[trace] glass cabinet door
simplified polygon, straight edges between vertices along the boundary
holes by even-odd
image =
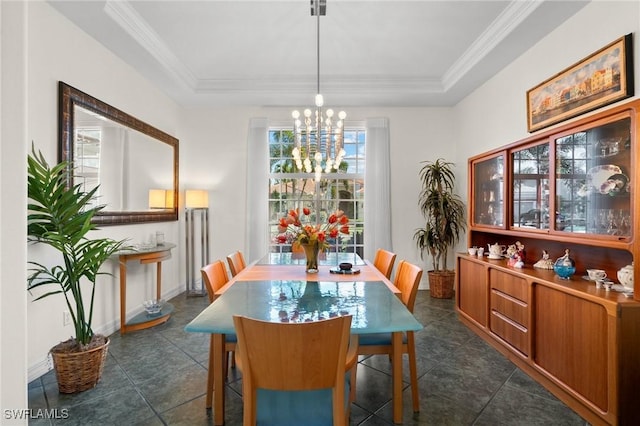
[[[555,142],[555,157],[556,179],[555,184],[556,230],[564,232],[598,234],[619,237],[631,237],[631,202],[630,193],[632,182],[630,182],[631,173],[630,118],[625,117],[595,127],[557,138]]]
[[[549,144],[545,143],[516,151],[512,152],[512,165],[513,187],[512,199],[513,205],[512,211],[513,215],[511,224],[515,228],[538,229],[549,229],[550,218],[549,205],[550,164],[549,155]]]
[[[497,155],[497,156],[473,163],[473,195],[472,216],[474,225],[504,226],[504,155]]]

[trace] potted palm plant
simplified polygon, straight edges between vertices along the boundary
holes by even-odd
[[[68,187],[67,163],[63,162],[50,168],[41,153],[32,150],[32,154],[28,156],[28,238],[30,242],[44,244],[56,250],[61,256],[61,263],[51,266],[31,261],[27,283],[28,291],[43,286],[52,286],[56,288],[38,296],[35,300],[58,294],[63,294],[75,329],[75,336],[54,346],[51,350],[59,391],[63,393],[73,393],[93,388],[100,378],[107,352],[109,340],[104,335],[94,334],[92,324],[96,282],[101,267],[105,261],[124,245],[124,241],[117,241],[107,238],[88,239],[87,233],[97,228],[91,223],[92,217],[103,207],[90,204],[98,187],[84,193],[79,185]]]
[[[453,164],[440,158],[435,161],[425,161],[419,173],[422,185],[418,203],[421,211],[426,221],[424,228],[417,229],[414,235],[414,240],[422,258],[426,250],[433,259],[433,270],[428,271],[430,295],[437,298],[451,298],[453,294],[455,271],[447,269],[448,250],[457,243],[466,228],[465,214],[465,204],[458,195],[453,193],[455,181],[455,176],[452,168]]]

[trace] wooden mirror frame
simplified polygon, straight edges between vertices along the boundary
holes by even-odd
[[[114,225],[133,224],[149,222],[178,221],[178,155],[179,141],[172,136],[139,120],[132,116],[105,103],[61,81],[59,81],[59,134],[58,155],[59,161],[70,162],[67,170],[69,187],[74,185],[73,165],[74,157],[74,106],[79,106],[129,128],[140,132],[162,143],[168,144],[173,150],[173,207],[157,211],[110,211],[108,205],[94,217],[93,222],[100,225]]]

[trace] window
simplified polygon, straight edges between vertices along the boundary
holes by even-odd
[[[75,131],[74,142],[74,184],[81,184],[83,192],[88,192],[99,186],[100,182],[100,155],[102,132],[100,128],[88,127],[78,127]],[[99,188],[93,199],[87,204],[90,206],[96,206],[99,204],[100,192]]]
[[[343,210],[350,219],[350,237],[331,242],[332,249],[344,252],[356,253],[363,257],[364,199],[365,148],[366,134],[364,128],[346,128],[344,132],[344,147],[346,154],[340,167],[340,172],[324,174],[319,182],[315,182],[313,173],[303,173],[296,168],[291,155],[294,145],[293,130],[283,128],[270,128],[269,133],[269,159],[270,163],[269,186],[269,224],[270,236],[269,251],[274,252],[287,252],[291,250],[291,244],[280,244],[275,241],[279,219],[292,209],[310,208],[312,212],[311,221],[318,223],[325,222],[328,216],[337,209]]]

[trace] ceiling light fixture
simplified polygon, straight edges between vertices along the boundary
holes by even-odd
[[[315,112],[308,108],[304,110],[303,117],[297,109],[293,111],[295,143],[292,155],[298,169],[308,173],[315,172],[315,180],[319,181],[323,171],[328,174],[333,170],[338,171],[345,153],[343,148],[345,111],[339,111],[337,120],[332,109],[323,110],[324,101],[320,91],[320,16],[326,14],[326,0],[311,0],[311,15],[316,16],[317,26],[317,90],[315,98]]]

